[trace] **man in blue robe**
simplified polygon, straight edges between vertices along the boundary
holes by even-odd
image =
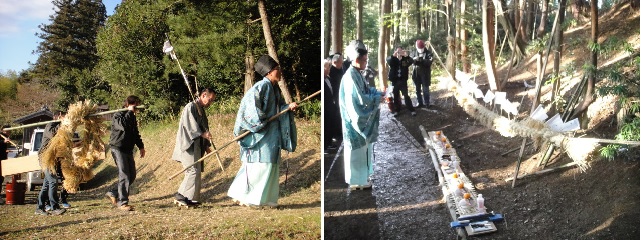
[[[277,84],[281,77],[281,70],[277,62],[269,56],[263,55],[255,65],[255,71],[264,77],[245,93],[239,108],[233,132],[235,137],[247,131],[252,132],[239,141],[242,165],[228,191],[228,195],[236,202],[243,206],[260,207],[264,206],[271,207],[276,207],[279,196],[279,175],[280,153],[281,149],[293,152],[296,147],[296,129],[292,112],[288,112],[269,122],[268,119],[285,109],[295,110],[297,103],[286,104],[280,92]]]
[[[344,159],[345,181],[349,184],[352,189],[368,189],[372,186],[368,178],[373,172],[373,143],[377,141],[378,133],[380,108],[379,104],[383,95],[373,87],[368,87],[367,83],[359,72],[367,66],[368,52],[360,40],[352,41],[347,50],[350,59],[353,59],[349,68],[342,78],[339,93],[339,104],[342,121],[342,125],[344,144]]]

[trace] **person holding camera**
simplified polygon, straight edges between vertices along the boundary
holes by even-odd
[[[408,94],[408,86],[407,82],[409,77],[409,68],[414,62],[402,48],[398,46],[392,56],[389,56],[386,61],[390,69],[388,75],[389,81],[391,81],[393,89],[394,106],[391,110],[396,117],[401,109],[401,104],[400,93],[404,96],[405,104],[407,109],[411,112],[412,116],[416,115],[411,99]]]
[[[425,42],[422,40],[416,40],[417,56],[413,57],[415,67],[412,74],[413,81],[416,87],[416,92],[418,104],[418,107],[430,106],[430,89],[429,89],[431,82],[431,67],[433,60],[433,56],[430,50],[425,47]]]

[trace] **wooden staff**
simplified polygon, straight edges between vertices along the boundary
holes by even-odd
[[[0,134],[0,135],[3,139],[8,140],[8,142],[15,146],[16,148],[20,148],[19,147],[17,144],[10,140],[11,139],[7,137],[2,134]]]
[[[30,127],[37,126],[45,125],[49,123],[60,122],[63,120],[61,119],[57,119],[59,120],[53,120],[35,123],[23,125],[20,126],[7,128],[3,129],[4,130],[12,130]],[[105,115],[109,114],[128,110],[128,108],[122,108],[120,109],[113,110],[92,114],[88,115],[88,117]],[[143,109],[146,107],[143,105],[139,105],[141,106],[136,106],[137,109]]]
[[[224,144],[219,148],[205,155],[198,160],[188,166],[185,167],[181,170],[172,175],[168,178],[168,181],[172,179],[183,172],[197,164],[203,161],[208,157],[219,152],[231,144],[235,142],[240,140],[251,133],[250,131],[246,131],[233,139],[230,141]],[[291,109],[287,108],[289,109],[285,109],[268,119],[266,123],[270,122],[274,120],[285,113],[289,111]],[[310,99],[315,96],[319,95],[321,93],[321,89],[302,100],[296,103],[298,104],[298,105]]]

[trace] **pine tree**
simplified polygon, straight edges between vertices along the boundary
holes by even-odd
[[[104,102],[106,96],[105,92],[109,90],[109,86],[98,80],[91,73],[99,60],[96,48],[96,37],[98,32],[104,25],[107,13],[101,0],[53,0],[52,2],[57,10],[49,17],[50,24],[41,24],[39,27],[42,33],[35,34],[43,40],[34,52],[40,55],[36,63],[33,67],[33,76],[41,82],[58,89],[61,93],[61,97],[57,102],[58,107],[63,109],[73,102],[86,99],[91,99],[98,102]],[[85,87],[87,82],[92,82],[92,88]]]
[[[53,0],[52,2],[57,10],[49,17],[50,24],[41,24],[39,27],[42,32],[35,34],[43,40],[34,52],[40,55],[34,66],[34,73],[37,78],[43,79],[50,85],[57,85],[61,75],[74,69],[79,70],[92,70],[98,61],[95,41],[98,30],[103,27],[106,16],[106,12],[105,7],[100,0]]]

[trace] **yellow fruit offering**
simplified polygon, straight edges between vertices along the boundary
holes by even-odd
[[[454,173],[453,176],[453,178],[458,178],[458,174],[456,173]]]
[[[464,187],[464,182],[463,184],[462,182],[458,184],[458,188],[461,189],[465,188]]]
[[[445,147],[446,148],[448,149],[452,147],[451,146],[450,144],[446,144]]]
[[[463,196],[464,199],[470,199],[471,197],[470,193],[465,193]]]
[[[444,137],[442,138],[441,139],[442,142],[446,142],[447,139]]]
[[[435,133],[436,135],[440,135],[441,133],[441,131],[436,131]]]

